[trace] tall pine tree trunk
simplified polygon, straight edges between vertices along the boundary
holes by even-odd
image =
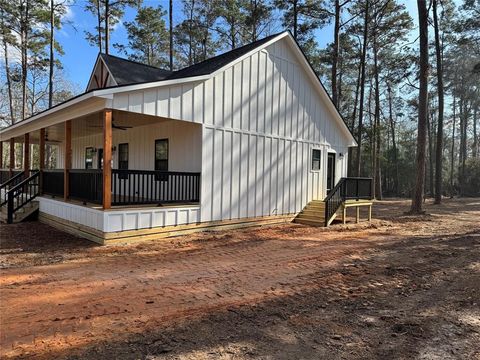
[[[434,184],[434,177],[433,148],[433,139],[432,132],[433,120],[433,112],[431,115],[431,120],[429,116],[428,118],[427,116],[427,126],[428,148],[428,158],[429,162],[428,167],[428,181],[429,179],[428,195],[433,198]]]
[[[477,115],[478,111],[478,107],[475,107],[473,115],[473,141],[472,156],[475,158],[477,158],[478,154],[478,147],[477,122],[478,120]]]
[[[49,108],[53,107],[53,87],[54,65],[54,40],[55,18],[55,9],[54,0],[50,0],[50,43],[49,48],[50,52],[49,61],[49,96],[48,100]]]
[[[357,142],[356,171],[356,175],[359,176],[361,175],[361,164],[362,136],[363,118],[364,96],[364,91],[366,71],[366,58],[367,48],[368,34],[369,12],[369,0],[365,0],[365,15],[364,19],[363,40],[361,59],[361,72],[360,93],[359,116],[358,132],[357,137]]]
[[[97,4],[97,18],[98,36],[98,40],[99,52],[102,53],[103,46],[102,33],[101,29],[102,25],[101,26],[102,20],[100,4],[97,0],[96,6]]]
[[[391,88],[389,84],[387,84],[388,97],[389,107],[389,116],[391,131],[392,140],[393,154],[393,158],[395,166],[394,185],[394,192],[395,196],[399,197],[399,170],[398,157],[396,141],[395,128],[395,124],[393,118],[393,110],[392,101]]]
[[[21,21],[20,29],[21,27],[20,34],[21,62],[21,76],[22,98],[22,120],[25,119],[27,111],[27,88],[26,84],[28,71],[28,35],[27,31],[29,15],[29,1],[21,2],[21,16],[20,23]]]
[[[374,70],[375,92],[375,112],[374,116],[375,120],[375,136],[374,140],[375,144],[375,151],[373,155],[375,160],[374,162],[375,166],[374,168],[375,186],[375,198],[382,199],[381,180],[380,157],[381,149],[380,151],[381,143],[380,114],[380,92],[379,79],[378,56],[377,39],[375,33],[373,42],[374,62]]]
[[[170,71],[173,71],[173,0],[169,0],[169,65]]]
[[[443,153],[443,134],[444,112],[444,100],[443,77],[443,70],[441,45],[440,41],[437,8],[437,4],[438,0],[433,0],[433,14],[434,22],[435,42],[437,77],[438,107],[438,123],[437,132],[435,164],[436,164],[435,175],[435,204],[441,204],[442,191]]]
[[[109,26],[110,10],[109,6],[110,6],[109,0],[105,0],[105,15],[104,13],[105,21],[105,52],[108,56],[109,52],[109,35],[110,37]]]
[[[11,77],[9,59],[9,55],[7,38],[6,36],[2,36],[2,42],[4,55],[5,69],[7,86],[9,107],[10,116],[10,120],[11,124],[15,124],[15,117],[13,105],[13,101],[11,81]],[[4,17],[4,13],[2,10],[2,29],[4,25],[4,23],[3,25]]]
[[[297,40],[298,32],[298,0],[293,0],[293,35],[296,40]]]
[[[335,11],[334,34],[334,38],[332,58],[331,80],[332,92],[332,99],[334,104],[338,107],[337,78],[337,71],[339,52],[339,43],[340,21],[340,5],[339,0],[335,0]]]
[[[359,91],[361,76],[361,64],[359,64],[358,70],[358,74],[356,84],[356,86],[354,104],[352,115],[352,123],[350,128],[352,133],[354,133],[355,129],[355,125],[357,108],[358,101]],[[355,162],[354,159],[354,148],[349,146],[348,151],[348,175],[350,176],[354,176],[355,172],[354,167]]]
[[[458,179],[457,183],[458,185],[458,190],[460,197],[463,193],[463,176],[462,167],[463,159],[464,151],[463,153],[464,135],[463,129],[464,125],[464,102],[463,95],[460,95],[459,104],[459,142],[458,175],[457,173]]]
[[[465,190],[465,172],[466,168],[467,150],[467,134],[468,112],[468,101],[464,99],[463,104],[463,108],[461,116],[461,150],[460,148],[461,156],[461,165],[460,177],[461,175],[460,184],[460,193],[463,197]]]
[[[455,138],[456,116],[456,96],[454,92],[453,97],[453,117],[452,138],[451,154],[450,175],[450,194],[452,199],[454,195],[454,171],[455,151],[454,153],[455,147]]]
[[[426,147],[426,130],[428,111],[428,73],[429,69],[428,60],[428,16],[426,2],[425,0],[417,0],[420,44],[420,69],[419,76],[420,80],[419,93],[418,120],[417,140],[416,163],[416,173],[415,186],[412,199],[411,212],[415,214],[423,213],[423,199],[425,179]]]

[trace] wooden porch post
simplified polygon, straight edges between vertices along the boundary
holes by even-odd
[[[0,141],[0,169],[3,169],[3,141]]]
[[[43,171],[45,167],[45,128],[41,128],[43,129],[40,129],[39,150],[39,168],[40,172],[39,183],[39,193],[42,194],[43,192]]]
[[[103,196],[102,201],[103,209],[111,209],[111,184],[112,180],[111,175],[112,145],[112,110],[105,110],[103,113],[103,192]]]
[[[71,120],[65,121],[65,130],[64,128],[65,133],[64,135],[65,141],[64,145],[65,147],[64,151],[65,155],[64,166],[64,200],[67,201],[69,196],[69,171],[71,168],[72,159],[71,136]]]
[[[23,161],[24,167],[24,171],[25,177],[29,177],[30,163],[30,141],[29,133],[25,133],[27,134],[24,134],[24,150],[23,157],[24,157]]]
[[[45,128],[41,128],[43,129],[40,129],[39,150],[39,168],[40,170],[44,170],[45,166]]]
[[[15,140],[16,139],[12,138],[10,140],[10,172],[10,178],[13,174],[13,171],[15,167]]]

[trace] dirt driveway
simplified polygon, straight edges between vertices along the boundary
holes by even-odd
[[[276,359],[363,358],[480,359],[480,199],[446,200],[442,206],[427,205],[428,216],[416,217],[402,215],[409,203],[405,201],[386,201],[375,204],[373,223],[338,225],[326,229],[290,224],[267,228],[201,234],[133,245],[100,247],[57,231],[40,223],[26,223],[1,227],[0,274],[1,358],[135,359]]]

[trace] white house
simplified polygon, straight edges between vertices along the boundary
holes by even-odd
[[[108,55],[99,54],[85,93],[0,131],[1,142],[24,143],[24,169],[14,178],[14,164],[2,174],[2,191],[5,196],[4,209],[8,204],[6,192],[11,194],[10,220],[21,217],[20,213],[38,202],[40,220],[100,242],[137,236],[156,237],[219,226],[232,226],[267,223],[290,220],[301,212],[309,203],[321,210],[323,218],[317,218],[323,225],[337,210],[339,201],[345,201],[345,194],[331,195],[327,206],[322,202],[340,179],[347,176],[348,148],[357,145],[354,138],[291,34],[283,32],[174,72],[151,67]],[[45,143],[58,147],[56,169],[45,169]],[[40,146],[40,172],[30,170],[29,163],[30,146]],[[369,198],[370,182],[355,182],[357,199],[362,188]],[[330,206],[329,214],[324,215],[324,208]]]

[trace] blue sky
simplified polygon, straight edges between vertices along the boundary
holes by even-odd
[[[64,48],[65,55],[60,58],[64,66],[64,71],[67,78],[79,87],[79,91],[84,91],[91,71],[98,53],[97,48],[89,45],[85,38],[84,33],[86,30],[93,31],[96,20],[92,14],[85,12],[84,8],[85,4],[85,0],[76,0],[74,4],[68,10],[67,18],[73,25],[65,25],[63,29],[58,33],[57,38]],[[333,35],[332,24],[322,29],[318,30],[316,35],[317,41],[322,49],[332,39]],[[126,36],[126,30],[120,23],[112,34],[111,43],[125,42]],[[174,24],[179,22],[182,18],[181,7],[181,1],[174,1]],[[168,9],[168,0],[144,0],[143,3],[148,6],[157,6],[160,4],[164,9]],[[405,0],[404,2],[412,17],[416,20],[416,0]],[[125,16],[123,21],[132,21],[135,16],[135,9],[127,9]],[[275,31],[283,31],[280,23]],[[111,46],[110,53],[115,55],[117,53]]]

